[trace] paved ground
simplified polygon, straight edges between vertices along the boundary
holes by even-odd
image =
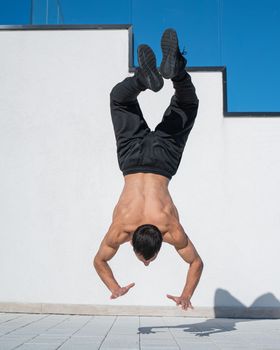
[[[30,314],[0,313],[0,350],[10,350],[14,349],[27,350],[53,350],[57,349],[64,350],[111,350],[115,349],[128,350],[138,349],[147,350],[160,350],[164,349],[173,350],[184,349],[197,350],[250,350],[256,350],[260,349],[267,350],[280,350],[280,320],[215,319],[172,317],[88,316]]]

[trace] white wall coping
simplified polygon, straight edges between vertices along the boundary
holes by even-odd
[[[41,303],[27,303],[5,302],[0,302],[0,312],[26,313],[43,314],[64,314],[87,315],[99,315],[108,316],[112,315],[123,316],[157,316],[192,317],[215,318],[251,318],[256,319],[263,318],[276,319],[280,318],[280,308],[270,307],[222,307],[197,307],[192,310],[184,311],[177,307],[159,306],[151,306],[117,305],[101,305],[79,304],[63,304]]]

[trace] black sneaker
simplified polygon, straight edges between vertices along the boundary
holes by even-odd
[[[167,79],[171,79],[179,75],[185,68],[187,61],[179,50],[177,33],[174,29],[170,28],[165,30],[162,36],[161,41],[161,47],[163,56],[162,61],[160,67],[160,72],[163,77]]]
[[[151,48],[147,45],[139,45],[138,50],[138,59],[139,67],[136,72],[136,76],[143,85],[147,88],[151,90],[156,92],[160,90],[163,86],[163,78],[159,73],[156,66],[156,58],[154,53]]]

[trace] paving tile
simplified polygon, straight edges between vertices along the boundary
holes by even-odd
[[[260,349],[265,347],[270,348],[278,348],[278,350],[280,349],[280,333],[277,338],[271,338],[267,336],[265,336],[257,341],[250,341],[249,343],[250,345],[254,345],[256,349]]]
[[[146,334],[160,334],[168,332],[168,330],[164,321],[162,317],[140,317],[139,322],[140,325],[138,330],[141,335]]]
[[[11,350],[20,345],[24,343],[25,342],[21,339],[18,339],[14,338],[12,339],[6,339],[5,341],[1,341],[0,344],[0,349],[3,350]]]
[[[225,344],[221,343],[220,345],[219,343],[219,349],[226,350],[256,350],[256,348],[254,346],[250,345],[244,345],[236,344],[238,345],[230,344]]]
[[[137,334],[133,335],[113,335],[109,334],[105,339],[102,345],[102,348],[112,348],[116,349],[131,348],[138,348],[139,350],[139,337]]]
[[[7,333],[11,332],[17,329],[28,326],[28,325],[33,323],[38,322],[38,320],[42,319],[46,317],[45,315],[26,315],[28,316],[23,316],[12,320],[3,324],[1,324],[1,331]]]
[[[30,340],[31,339],[30,336],[22,336],[16,337],[8,335],[7,335],[0,337],[0,349],[9,349],[9,348],[13,349],[13,348],[22,344]]]
[[[180,350],[180,348],[179,347],[167,346],[165,346],[164,344],[160,346],[141,346],[141,350],[160,350],[164,349],[173,350]]]
[[[92,318],[92,317],[85,316],[81,316],[75,317],[77,316],[71,316],[73,317],[69,317],[56,325],[50,327],[44,331],[44,334],[49,335],[55,335],[63,337],[64,336],[70,336],[78,332],[85,326],[89,323]]]
[[[21,314],[10,314],[6,313],[8,314],[0,314],[0,324],[11,321],[12,320],[14,320],[18,318],[22,317]]]
[[[278,350],[280,349],[279,344],[277,345],[270,345],[260,346],[256,346],[255,345],[254,350]]]
[[[168,339],[156,338],[153,339],[149,338],[145,338],[147,339],[140,338],[140,342],[141,346],[158,346],[163,345],[173,347],[171,346],[175,347],[178,346],[177,342],[172,338]]]
[[[82,345],[91,344],[99,344],[103,341],[104,337],[102,336],[73,336],[67,340],[67,343],[76,344],[84,344]]]
[[[1,324],[1,329],[4,334],[9,335],[7,334],[20,335],[27,335],[34,336],[39,333],[40,330],[34,323],[38,322],[36,320],[31,322],[29,320],[24,323],[19,324],[15,324],[3,327]]]
[[[115,316],[98,316],[94,317],[78,331],[74,334],[77,336],[105,336],[111,328],[116,320],[118,318]]]
[[[100,344],[77,344],[65,343],[58,349],[61,350],[99,350],[100,348]]]
[[[246,344],[255,339],[258,341],[257,339],[262,337],[264,334],[245,333],[241,334],[239,332],[235,331],[234,332],[228,333],[221,333],[213,334],[210,336],[211,340],[216,342],[217,343],[223,342],[224,343],[237,343],[239,344],[246,343]]]
[[[140,339],[142,339],[144,341],[148,341],[154,339],[161,339],[165,341],[166,340],[175,338],[174,337],[174,336],[168,329],[165,331],[157,332],[153,334],[140,334]]]
[[[116,334],[131,335],[136,334],[138,333],[139,323],[139,317],[134,317],[118,316],[112,326],[111,331],[110,329],[110,334]]]
[[[16,336],[9,334],[7,335],[3,335],[5,336],[0,337],[0,343],[10,340],[16,340],[20,341],[20,340],[24,342],[29,340],[33,338],[28,335],[24,335]],[[1,347],[0,349],[1,350]]]
[[[33,343],[38,344],[58,344],[58,345],[63,343],[68,339],[68,335],[67,337],[48,336],[42,335],[40,335],[35,337],[31,340],[27,342],[31,344]]]
[[[179,340],[178,343],[180,349],[186,349],[188,348],[194,350],[221,350],[221,347],[216,344],[212,342],[193,342],[186,340]]]
[[[128,347],[130,348],[124,347],[119,348],[116,349],[122,350],[139,350],[139,349],[138,345],[137,347]],[[101,347],[100,350],[117,350],[115,349],[117,348],[108,347]],[[178,350],[177,348],[176,350]]]
[[[9,333],[11,334],[18,335],[25,334],[25,335],[29,334],[33,334],[34,336],[40,334],[47,333],[51,334],[51,330],[57,326],[57,324],[53,323],[52,324],[48,323],[49,324],[31,324],[25,327],[22,327],[12,332]],[[69,332],[67,331],[66,331],[67,333]]]
[[[151,326],[155,327],[160,326],[158,327],[163,326],[165,325],[162,317],[142,317],[144,316],[140,317],[140,326]]]
[[[241,320],[243,321],[236,322],[236,329],[240,331],[244,331],[248,332],[260,330],[261,331],[265,331],[266,329],[270,331],[275,330],[280,330],[280,320]]]
[[[56,350],[58,346],[55,344],[33,344],[28,343],[24,344],[15,350]]]

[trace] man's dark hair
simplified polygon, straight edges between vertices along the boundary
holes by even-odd
[[[143,256],[145,260],[147,260],[155,256],[159,251],[161,247],[162,241],[162,235],[160,231],[156,226],[150,224],[146,224],[138,227],[135,231],[132,238],[132,243],[135,253],[139,254]]]

